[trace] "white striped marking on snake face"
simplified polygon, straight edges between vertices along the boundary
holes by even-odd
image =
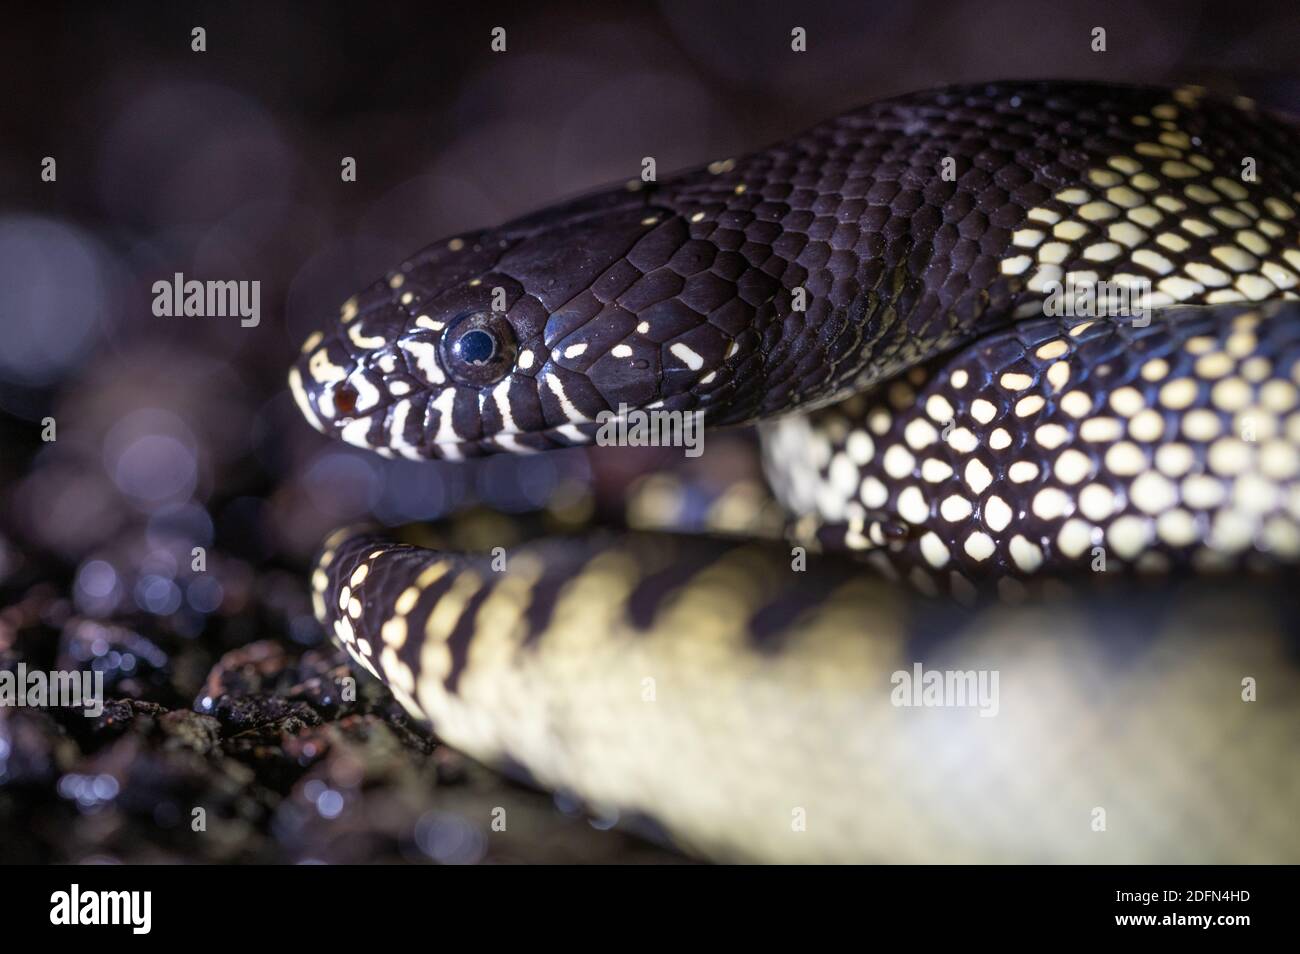
[[[299,369],[296,366],[290,369],[288,378],[292,394],[299,408],[312,427],[323,433],[324,427],[313,406],[305,390]]]
[[[314,381],[320,384],[329,384],[342,380],[348,375],[345,368],[332,362],[329,357],[327,350],[323,349],[313,354],[308,361],[308,369]]]
[[[365,415],[379,404],[381,396],[379,391],[364,373],[357,371],[348,378],[347,382],[355,391],[357,395],[355,403],[355,412]]]
[[[509,391],[513,380],[508,375],[492,389],[492,396],[502,420],[502,427],[497,436],[518,433],[513,417],[512,407],[509,400]]]
[[[618,358],[624,358],[631,357],[633,353],[633,349],[629,345],[623,344],[617,344],[611,351],[612,356]]]
[[[456,393],[455,389],[448,388],[441,391],[431,403],[431,407],[439,412],[438,421],[438,429],[434,438],[435,443],[448,445],[444,450],[454,452],[453,445],[459,438],[455,430],[452,418]]]
[[[360,417],[352,420],[339,431],[340,438],[345,442],[354,446],[369,449],[371,446],[367,438],[372,422],[369,417]]]
[[[404,435],[409,415],[412,408],[412,402],[407,400],[398,402],[394,405],[390,419],[389,436],[390,445],[395,452],[404,457],[415,460],[424,459],[417,447],[409,442]]]
[[[499,434],[492,437],[491,440],[502,449],[514,454],[525,455],[531,455],[539,452],[539,449],[531,447],[521,444],[516,434]]]
[[[582,415],[566,394],[563,384],[554,373],[545,373],[543,378],[548,388],[560,404],[562,411],[570,423],[586,422],[590,419]]]
[[[445,383],[445,376],[436,357],[436,348],[432,343],[418,340],[401,340],[398,345],[411,356],[415,363],[421,379],[427,384],[438,385]]]
[[[367,350],[372,350],[386,344],[388,340],[381,335],[365,336],[361,324],[353,324],[348,326],[347,333],[349,338],[357,347]]]

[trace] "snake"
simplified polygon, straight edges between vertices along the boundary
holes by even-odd
[[[764,474],[785,517],[782,536],[551,523],[469,541],[350,526],[328,536],[311,574],[315,614],[353,661],[446,743],[511,776],[707,860],[773,862],[1172,862],[1300,860],[1300,633],[1292,582],[1300,541],[1300,126],[1250,100],[1204,90],[1066,81],[1012,81],[942,88],[876,101],[764,149],[660,178],[645,174],[497,226],[430,244],[343,304],[339,318],[306,339],[288,377],[301,414],[320,433],[393,459],[446,460],[597,444],[602,421],[656,414],[757,430]]]

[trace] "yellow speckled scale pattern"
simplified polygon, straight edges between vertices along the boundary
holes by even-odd
[[[856,398],[810,415],[784,418],[764,426],[767,471],[784,507],[797,517],[792,536],[806,545],[867,552],[883,573],[903,575],[916,589],[970,596],[980,580],[996,580],[1006,596],[1020,592],[1022,579],[1039,574],[1134,568],[1158,573],[1184,565],[1211,573],[1293,564],[1300,555],[1300,304],[1280,300],[1260,306],[1166,309],[1140,329],[1127,320],[1028,319],[890,384],[882,394]]]
[[[1296,243],[1296,210],[1300,208],[1300,183],[1289,176],[1276,182],[1280,170],[1271,170],[1272,181],[1260,182],[1249,143],[1212,142],[1184,128],[1186,116],[1203,108],[1203,89],[1187,87],[1171,92],[1168,100],[1129,117],[1134,127],[1148,134],[1084,171],[1083,180],[1055,191],[1052,201],[1029,210],[1026,223],[1012,234],[1012,247],[1000,263],[1003,274],[1025,276],[1029,290],[1042,292],[1050,281],[1079,285],[1105,278],[1125,287],[1146,280],[1155,284],[1148,301],[1152,307],[1191,302],[1212,304],[1260,300],[1293,294],[1300,281],[1300,249]],[[1023,304],[1021,315],[1037,313],[1032,304]],[[1237,102],[1237,109],[1253,111],[1253,103]]]
[[[341,532],[323,550],[317,577],[318,609],[356,663],[385,679],[412,713],[432,721],[446,742],[544,787],[575,792],[605,816],[647,817],[686,850],[720,859],[814,861],[1300,861],[1300,831],[1292,818],[1300,787],[1300,674],[1294,664],[1296,623],[1279,609],[1279,594],[1264,588],[1130,590],[1121,585],[1072,600],[984,606],[975,611],[917,601],[897,587],[833,561],[794,572],[780,547],[644,534],[541,540],[513,549],[506,572],[491,572],[488,557],[443,554]],[[998,672],[997,710],[895,706],[891,676],[919,664],[929,669]],[[1259,700],[1243,702],[1242,679],[1258,679]]]

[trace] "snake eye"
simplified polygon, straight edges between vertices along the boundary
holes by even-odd
[[[513,367],[516,349],[513,331],[505,316],[492,312],[476,312],[464,316],[454,322],[443,337],[441,345],[443,365],[449,375],[459,383],[475,387],[483,387],[501,380]]]

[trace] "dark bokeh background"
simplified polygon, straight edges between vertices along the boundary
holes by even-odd
[[[26,832],[8,851],[22,858],[202,857],[246,860],[387,857],[364,816],[343,848],[336,824],[359,796],[358,760],[399,772],[402,751],[430,755],[376,696],[368,723],[339,730],[337,701],[293,692],[336,667],[311,616],[303,577],[312,550],[331,527],[366,515],[390,523],[436,518],[475,500],[505,511],[537,507],[562,480],[629,472],[655,463],[645,454],[607,463],[582,451],[454,466],[391,462],[325,441],[297,418],[283,375],[307,332],[335,318],[340,302],[418,247],[460,230],[494,223],[575,192],[638,175],[642,156],[655,156],[660,173],[749,150],[872,98],[948,83],[1010,77],[1069,77],[1131,82],[1196,82],[1300,114],[1300,8],[1294,3],[993,2],[671,3],[654,4],[352,4],[38,5],[5,11],[0,49],[0,665],[89,663],[107,670],[129,705],[113,728],[0,714],[0,826]],[[420,776],[387,807],[395,855],[453,861],[493,857],[467,816],[419,803]],[[188,278],[261,281],[261,325],[246,329],[234,318],[154,318],[151,285],[180,271]],[[219,851],[153,837],[221,784],[232,790],[220,813],[241,823]],[[597,840],[571,812],[559,814],[577,857],[638,856],[632,842]],[[198,755],[191,777],[167,762],[134,782],[140,752],[174,744],[177,732]],[[216,687],[258,701],[308,698],[306,711],[222,712]],[[343,760],[284,752],[297,717]],[[284,657],[236,658],[213,676],[220,654],[263,638]],[[268,776],[252,754],[258,731],[291,772]],[[170,725],[192,705],[221,726],[205,744],[209,723]],[[191,572],[191,547],[209,548],[208,570]],[[792,27],[807,29],[808,53],[790,51]],[[489,50],[492,27],[507,29],[507,53]],[[42,157],[57,159],[57,182],[40,181]],[[340,181],[342,157],[356,158],[358,181]],[[190,51],[192,27],[206,28],[207,52]],[[528,846],[503,857],[568,857]],[[1090,31],[1106,28],[1107,52],[1092,52]],[[57,441],[41,441],[40,420],[57,421]],[[60,835],[64,820],[77,820],[75,840]],[[541,821],[536,844],[557,843]],[[251,763],[256,782],[230,778]]]

